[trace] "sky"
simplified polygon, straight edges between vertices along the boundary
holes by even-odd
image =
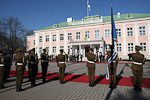
[[[4,17],[8,17],[10,16],[14,17],[18,17],[24,26],[25,27],[29,30],[37,30],[50,26],[54,24],[57,24],[62,22],[66,22],[66,19],[69,17],[73,17],[74,20],[79,20],[87,16],[87,0],[0,0],[0,18]],[[90,16],[95,15],[110,16],[111,14],[111,2],[113,6],[113,13],[114,15],[118,13],[116,12],[120,12],[122,14],[133,13],[137,13],[150,14],[150,0],[89,0],[91,7]]]

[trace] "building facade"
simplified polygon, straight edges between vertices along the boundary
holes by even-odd
[[[109,46],[111,43],[111,16],[107,16],[103,17],[104,16],[94,15],[96,16],[91,16],[85,17],[80,20],[75,21],[72,17],[68,18],[66,22],[61,23],[50,26],[39,30],[34,30],[35,34],[28,36],[27,37],[27,50],[29,50],[33,48],[35,48],[38,55],[39,56],[42,51],[43,48],[47,48],[47,51],[49,55],[58,55],[60,49],[64,49],[64,52],[67,53],[72,54],[76,54],[77,52],[83,55],[83,60],[86,60],[86,57],[85,52],[87,52],[89,47],[91,47],[95,50],[93,51],[96,55],[96,52],[102,52],[102,54],[106,54],[107,53],[105,52],[109,50]],[[118,53],[120,58],[124,59],[128,59],[128,54],[134,52],[135,45],[139,45],[143,47],[142,48],[141,52],[145,55],[147,59],[150,59],[150,14],[137,14],[133,13],[127,14],[123,14],[117,13],[117,15],[114,15],[114,18],[115,22],[118,41],[118,42],[115,47],[115,49]]]

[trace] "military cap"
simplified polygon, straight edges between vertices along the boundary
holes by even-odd
[[[44,48],[43,51],[46,51],[46,48]]]
[[[60,49],[60,52],[63,52],[63,49]]]
[[[35,48],[33,48],[29,51],[34,51],[35,53]]]
[[[31,53],[31,50],[29,50],[28,53]]]
[[[18,53],[16,52],[21,52],[23,48],[21,47],[19,48],[17,48],[15,52]]]
[[[93,48],[89,48],[90,51],[93,51]]]
[[[141,47],[137,45],[136,44],[135,49],[138,51],[142,50],[142,47]]]

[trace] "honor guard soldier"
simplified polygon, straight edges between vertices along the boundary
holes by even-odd
[[[89,84],[90,87],[94,87],[95,83],[94,85],[95,71],[95,63],[97,59],[96,55],[92,53],[93,49],[94,48],[89,48],[89,52],[86,53],[86,54],[88,61],[86,65],[88,69],[88,72]]]
[[[46,54],[46,49],[47,48],[43,49],[43,53],[39,56],[41,56],[41,60],[42,72],[42,82],[45,83],[46,83],[46,76],[48,65],[49,59],[48,58],[48,54]]]
[[[26,64],[26,60],[24,56],[22,54],[22,48],[19,48],[15,51],[16,55],[14,58],[16,62],[16,92],[22,91],[21,87],[24,75],[24,72]]]
[[[135,52],[137,53],[132,53],[132,57],[131,55],[133,62],[131,66],[132,72],[134,77],[133,80],[134,86],[134,90],[138,91],[142,91],[141,86],[142,86],[142,82],[143,70],[143,65],[145,62],[145,56],[138,51],[142,50],[142,47],[138,46],[135,46]]]
[[[5,63],[5,69],[4,67],[5,71],[5,76],[4,80],[7,81],[7,79],[9,76],[10,70],[12,63],[12,56],[11,56],[9,51],[7,50],[6,50],[4,59]]]
[[[110,88],[112,89],[116,88],[116,71],[118,63],[118,55],[114,50],[112,55],[111,56],[111,51],[107,51],[108,63],[109,72],[109,76]],[[110,45],[110,50],[113,50],[111,49],[115,47],[112,45]],[[113,64],[113,65],[110,64],[114,63]],[[113,67],[113,68],[110,67],[114,66]],[[113,80],[112,79],[113,76]],[[111,82],[113,81],[113,83]]]
[[[59,76],[60,84],[63,84],[64,82],[64,77],[66,65],[67,57],[66,53],[64,56],[63,53],[63,49],[61,49],[60,52],[60,54],[56,57],[57,65],[59,68]]]
[[[4,84],[4,63],[5,65],[4,61],[3,50],[0,50],[0,89],[4,88],[3,82]]]
[[[28,63],[28,75],[29,81],[31,81],[30,74],[30,65],[29,56],[31,52],[29,49],[27,57]]]
[[[31,53],[29,55],[30,69],[30,75],[31,83],[31,87],[34,87],[35,86],[35,82],[37,74],[38,68],[38,58],[36,54],[35,53],[35,48],[33,48],[32,50],[31,48]]]

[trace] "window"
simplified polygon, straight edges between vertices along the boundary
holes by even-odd
[[[110,49],[110,44],[106,44],[106,51],[109,51]]]
[[[121,29],[116,29],[117,37],[121,37]]]
[[[60,41],[63,41],[64,39],[64,34],[60,34]]]
[[[133,52],[134,48],[133,50],[134,47],[134,44],[132,43],[128,43],[128,50],[129,52]]]
[[[100,34],[99,30],[95,30],[95,39],[96,39],[100,38]]]
[[[70,46],[68,46],[68,53],[70,53]]]
[[[64,46],[59,46],[61,47],[59,48],[64,50]]]
[[[146,42],[141,42],[140,45],[142,48],[141,52],[142,51],[147,51],[146,44]]]
[[[56,46],[54,46],[52,51],[54,52],[52,53],[56,53]]]
[[[90,36],[90,32],[89,31],[85,31],[85,38],[88,38],[89,40]]]
[[[33,40],[33,45],[35,45],[35,40]]]
[[[46,35],[46,42],[50,41],[49,40],[49,35]]]
[[[122,47],[121,43],[118,43],[116,47],[117,51],[117,52],[121,52],[122,51]]]
[[[46,47],[46,52],[48,55],[49,51],[49,47]]]
[[[80,39],[80,32],[76,32],[76,39]]]
[[[129,36],[133,36],[133,28],[131,27],[129,28],[127,28],[127,35]]]
[[[39,47],[39,53],[42,53],[42,47]]]
[[[39,42],[42,42],[42,36],[39,36]]]
[[[145,26],[141,26],[140,28],[139,26],[139,31],[140,35],[146,35],[145,31],[145,29],[146,31]]]
[[[68,33],[68,40],[72,40],[72,33]]]
[[[56,35],[53,35],[52,38],[53,41],[56,41]]]
[[[110,29],[106,29],[108,30],[105,30],[105,38],[110,38]]]

